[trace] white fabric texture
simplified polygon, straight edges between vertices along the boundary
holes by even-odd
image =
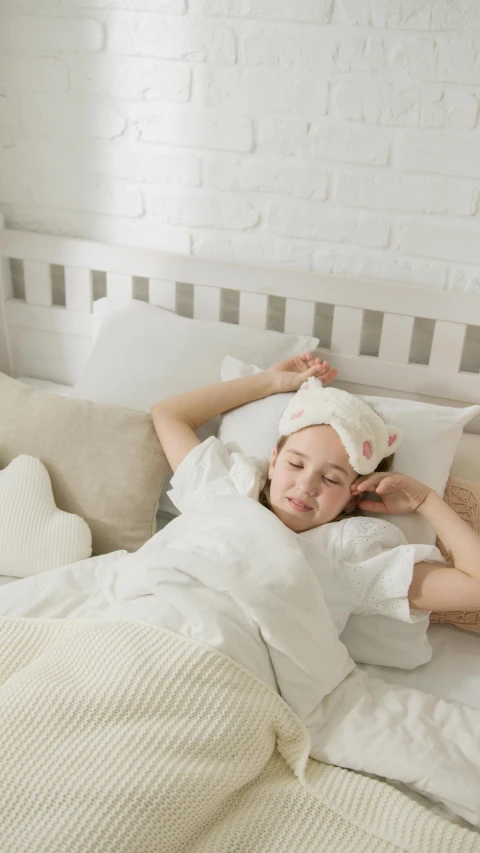
[[[134,299],[120,307],[110,297],[95,302],[95,308],[105,315],[89,359],[69,396],[149,412],[153,403],[183,392],[219,382],[221,362],[228,353],[238,358],[252,360],[264,368],[306,350],[314,350],[318,345],[318,338],[256,329],[229,323],[197,320],[181,316],[157,306]],[[179,514],[166,495],[169,485],[168,481],[164,487],[159,506],[159,522],[163,513]],[[214,418],[199,428],[198,435],[202,439],[217,433],[219,418]]]
[[[480,669],[478,663],[480,655],[480,638],[479,633],[461,630],[450,624],[432,623],[427,634],[432,647],[432,659],[424,666],[409,670],[376,665],[360,664],[358,666],[369,674],[389,683],[424,691],[447,701],[466,705],[480,711]],[[407,627],[405,623],[395,623]],[[370,621],[375,621],[375,616]]]
[[[280,419],[278,430],[280,435],[286,436],[310,426],[328,424],[336,431],[347,453],[351,467],[359,474],[364,475],[372,473],[383,459],[397,450],[402,438],[402,431],[396,426],[388,423],[370,406],[363,401],[361,397],[336,388],[324,387],[321,381],[315,377],[310,377],[302,385],[287,405]]]
[[[278,853],[310,853],[318,851],[385,853],[479,853],[480,841],[475,833],[449,823],[382,782],[310,759],[306,728],[281,699],[238,664],[208,647],[156,626],[131,622],[0,620],[0,681],[2,780],[0,787],[0,845],[3,853],[63,852],[82,853],[94,849],[103,853]]]
[[[92,536],[87,523],[79,516],[59,510],[55,504],[49,474],[42,462],[31,456],[19,455],[0,474],[0,575],[21,578],[89,557],[92,552]]]
[[[60,611],[65,620],[90,619],[152,623],[218,649],[246,668],[280,695],[308,727],[314,757],[410,785],[416,792],[444,804],[466,820],[480,826],[478,787],[480,780],[480,712],[429,697],[419,691],[399,689],[359,674],[338,637],[318,584],[299,546],[299,538],[259,503],[248,498],[233,495],[206,498],[196,509],[188,509],[136,552],[88,571],[86,564],[54,569],[48,573],[49,595],[44,594],[45,575],[27,578],[0,588],[0,617],[50,619]],[[57,702],[52,702],[60,744],[72,729],[71,716],[59,717]],[[212,694],[209,665],[184,683],[185,698],[204,677]],[[31,701],[31,715],[25,715],[25,703],[19,702],[18,718],[25,719],[31,736],[39,708]],[[124,708],[129,709],[134,696],[146,694],[125,678]],[[42,670],[38,686],[56,684],[55,670]],[[91,672],[91,656],[87,651],[80,672],[80,686]],[[222,739],[229,737],[229,723],[215,717]],[[158,650],[150,643],[147,658],[154,666]],[[109,701],[108,679],[104,679],[98,692]],[[77,710],[84,694],[81,687],[74,691]],[[117,642],[113,642],[117,659],[126,657]],[[274,731],[270,729],[270,744],[275,743]],[[111,782],[118,790],[118,776]],[[167,738],[166,750],[174,748]]]
[[[362,396],[366,401],[371,403],[388,421],[397,425],[403,432],[403,440],[395,456],[394,469],[420,480],[443,496],[451,466],[465,425],[480,412],[480,405],[462,408],[434,405],[409,400],[371,396]],[[235,409],[223,415],[217,435],[224,444],[235,442],[246,455],[268,459],[278,438],[278,423],[286,406],[293,397],[294,393],[274,395]],[[416,514],[389,516],[389,520],[402,530],[410,543],[435,544],[436,533],[426,520]],[[221,370],[221,377],[223,381],[258,372],[262,368],[229,356],[224,359]]]
[[[250,459],[232,445],[226,446],[216,438],[212,436],[192,449],[181,462],[171,480],[170,498],[177,508],[182,512],[189,507],[195,508],[198,502],[209,496],[222,495],[235,495],[257,499],[265,481],[266,471],[262,469],[261,460]]]
[[[391,621],[400,620],[415,625],[411,643],[407,643],[408,663],[411,667],[411,644],[418,648],[415,666],[431,658],[431,648],[427,640],[428,612],[410,610],[408,592],[415,562],[426,560],[443,562],[440,552],[433,546],[409,545],[401,531],[384,520],[356,517],[327,524],[300,534],[294,534],[310,567],[318,581],[338,633],[343,631],[351,614],[380,615],[391,617],[379,632],[377,642],[386,665],[404,666],[405,660],[397,643],[389,641],[388,632]],[[181,511],[195,509],[209,496],[236,495],[257,499],[265,477],[265,469],[261,467],[261,461],[246,457],[231,445],[226,448],[218,438],[211,437],[188,453],[178,467],[172,479],[171,499]],[[354,660],[370,663],[371,655],[364,661],[361,639],[355,634],[347,636],[346,646]]]
[[[415,622],[423,618],[426,611],[410,610],[405,588],[410,586],[414,563],[425,561],[444,563],[441,553],[435,546],[408,544],[404,534],[391,523],[377,518],[355,517],[342,522],[341,539],[338,550],[338,563],[356,600],[352,613],[372,616],[380,614],[407,622]]]

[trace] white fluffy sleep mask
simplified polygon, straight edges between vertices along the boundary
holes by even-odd
[[[279,423],[280,435],[287,436],[308,426],[325,424],[331,426],[338,434],[347,452],[351,467],[360,475],[372,473],[383,459],[396,451],[402,439],[402,433],[399,428],[385,422],[381,416],[368,404],[360,398],[346,391],[324,387],[319,379],[310,376],[302,385],[285,409]]]

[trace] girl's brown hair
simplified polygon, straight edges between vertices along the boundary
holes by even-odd
[[[264,506],[271,511],[273,511],[270,501],[270,481],[268,478],[259,495],[259,502]],[[375,473],[380,472],[387,472],[391,470],[395,454],[392,454],[382,459],[375,469]],[[348,516],[351,517],[360,513],[356,508],[351,512],[343,511],[335,520],[340,520]],[[276,445],[277,453],[280,453],[287,440],[288,436],[280,436],[280,437]]]

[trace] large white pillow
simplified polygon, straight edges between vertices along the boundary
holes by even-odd
[[[228,355],[258,364],[261,369],[307,350],[314,350],[318,344],[317,338],[259,330],[227,323],[193,320],[141,301],[132,300],[128,305],[109,313],[108,298],[101,313],[105,315],[90,357],[70,396],[149,412],[153,403],[182,392],[218,382],[223,359]],[[158,513],[168,513],[166,520],[179,512],[165,495],[171,486],[169,481],[165,483]],[[219,420],[215,417],[196,432],[201,440],[217,433]]]
[[[480,405],[461,408],[434,405],[395,398],[363,396],[369,402],[392,423],[400,427],[404,434],[403,441],[395,455],[394,468],[425,483],[443,496],[451,466],[465,425],[480,412]],[[278,423],[286,405],[293,394],[276,394],[233,410],[222,417],[217,437],[223,442],[236,441],[247,455],[268,459],[278,438]],[[410,543],[435,544],[436,535],[431,526],[421,516],[412,515],[382,515],[401,529]],[[221,366],[221,380],[225,381],[251,373],[260,372],[260,367],[227,357]]]
[[[40,460],[31,456],[21,455],[13,459],[7,467],[0,472],[0,575],[23,578],[90,557],[92,550],[92,539],[91,532],[86,522],[78,516],[58,509],[55,504],[50,478],[47,470]]]

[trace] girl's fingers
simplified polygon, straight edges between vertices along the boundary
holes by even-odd
[[[362,480],[353,484],[351,488],[358,492],[371,491],[379,492],[379,488],[383,493],[391,484],[392,480],[391,476],[387,476],[383,473],[368,475]]]
[[[300,357],[306,367],[307,378],[310,376],[315,376],[322,379],[327,384],[335,379],[338,373],[337,369],[331,368],[329,362],[317,357],[314,359],[311,353],[306,353]]]
[[[351,490],[356,492],[371,491],[375,491],[375,484],[369,480],[364,481],[359,483],[352,483]]]

